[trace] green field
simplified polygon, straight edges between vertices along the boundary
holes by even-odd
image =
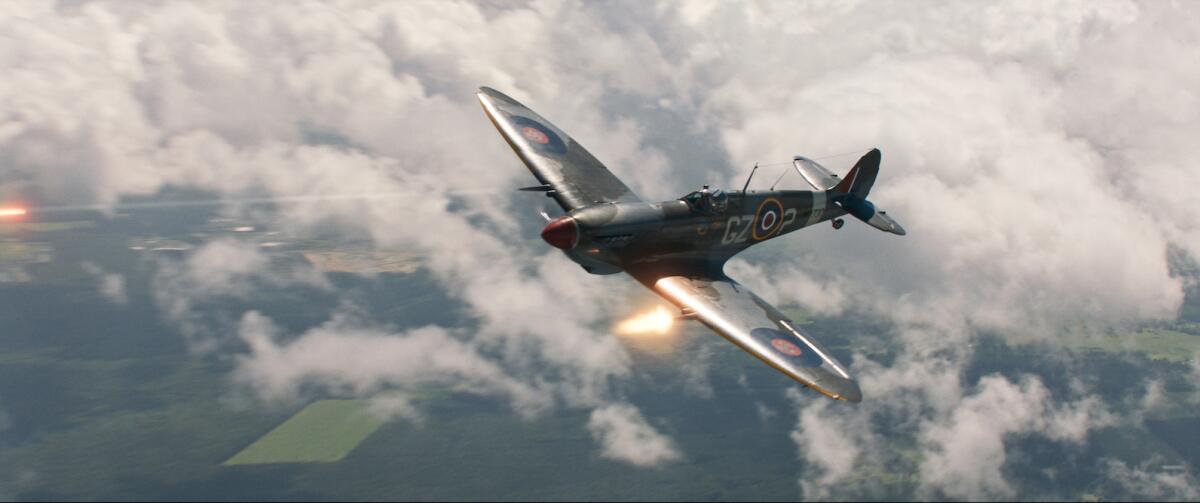
[[[1200,353],[1200,336],[1172,330],[1144,330],[1134,336],[1138,350],[1146,353],[1150,358],[1176,362],[1187,362]]]
[[[286,421],[223,463],[228,465],[287,463],[335,462],[344,458],[362,442],[385,423],[385,419],[369,412],[363,400],[320,400],[309,405]]]
[[[4,222],[0,227],[0,235],[10,234],[22,232],[57,232],[74,230],[96,228],[95,222],[87,221],[67,221],[65,222]]]
[[[1200,336],[1164,329],[1147,329],[1136,333],[1079,339],[1071,339],[1066,342],[1067,347],[1079,350],[1109,352],[1139,352],[1145,354],[1148,358],[1179,363],[1189,361],[1200,353]]]
[[[0,245],[0,263],[23,264],[27,264],[50,261],[53,252],[53,248],[43,243],[11,242],[2,242]]]
[[[1200,334],[1188,333],[1196,329],[1190,324],[1177,324],[1172,328],[1145,328],[1135,332],[1089,336],[1068,336],[1047,341],[1051,344],[1077,352],[1116,353],[1140,353],[1151,359],[1175,363],[1187,363],[1200,354]],[[1047,342],[1031,337],[1012,336],[1006,338],[1008,343],[1019,346]]]

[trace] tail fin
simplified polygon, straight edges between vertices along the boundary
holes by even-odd
[[[880,230],[900,235],[907,234],[901,225],[883,211],[876,208],[866,197],[875,182],[879,170],[881,159],[881,152],[877,149],[872,149],[859,160],[840,183],[829,190],[832,200],[854,217]]]
[[[881,160],[881,152],[877,149],[873,149],[863,156],[837,185],[830,189],[834,194],[852,194],[864,199],[868,194],[874,183],[878,174]]]

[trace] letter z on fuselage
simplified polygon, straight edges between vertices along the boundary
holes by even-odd
[[[866,154],[842,180],[807,158],[796,157],[796,168],[817,190],[741,191],[729,194],[705,188],[671,201],[645,203],[579,144],[548,121],[503,93],[484,87],[476,93],[488,117],[541,185],[524,189],[542,192],[554,199],[567,214],[549,221],[541,236],[593,275],[626,272],[679,308],[689,319],[696,319],[752,355],[799,382],[832,398],[854,402],[861,401],[860,388],[830,353],[786,316],[722,272],[726,260],[750,246],[830,219],[840,228],[841,216],[849,214],[881,230],[904,235],[903,228],[865,198],[877,174],[880,158],[878,149]]]

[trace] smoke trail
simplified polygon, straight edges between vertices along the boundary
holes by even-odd
[[[5,207],[0,210],[0,216],[20,216],[36,214],[47,214],[83,211],[115,211],[235,206],[245,205],[292,204],[319,202],[389,200],[407,197],[421,197],[421,193],[411,192],[388,192],[380,193],[309,195],[242,198],[224,198],[177,201],[162,201],[75,205],[56,205],[17,207]],[[501,189],[460,189],[442,191],[438,194],[446,194],[458,196],[473,196],[497,194]]]

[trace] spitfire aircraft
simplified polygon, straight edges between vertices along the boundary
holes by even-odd
[[[541,116],[501,92],[484,86],[476,93],[487,116],[541,185],[520,189],[542,193],[554,199],[566,214],[548,221],[540,236],[592,274],[626,273],[680,309],[682,318],[697,320],[752,355],[804,385],[830,397],[851,402],[861,402],[861,389],[833,355],[780,311],[723,273],[725,261],[750,246],[830,219],[835,230],[842,227],[846,213],[882,231],[905,235],[904,228],[866,199],[879,171],[881,151],[871,150],[841,179],[810,158],[794,157],[793,166],[815,190],[746,191],[750,181],[739,191],[710,190],[707,185],[676,200],[646,203],[577,142]]]

